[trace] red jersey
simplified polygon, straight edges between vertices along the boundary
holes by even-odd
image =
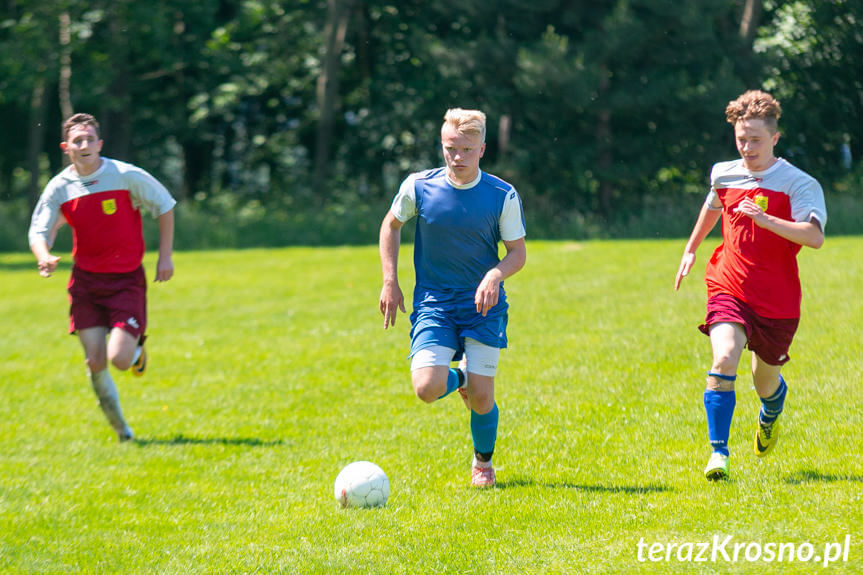
[[[757,314],[766,318],[783,319],[799,318],[802,295],[796,257],[802,246],[756,225],[752,218],[733,211],[745,197],[752,198],[767,214],[790,221],[803,221],[818,220],[823,230],[827,217],[822,188],[814,178],[780,158],[774,165],[762,172],[752,172],[744,168],[741,159],[715,164],[711,173],[711,190],[706,200],[711,209],[722,209],[722,242],[715,250],[707,266],[705,277],[709,297],[721,293],[730,294],[748,304]]]
[[[73,166],[69,166],[51,180],[45,189],[33,214],[29,234],[31,246],[39,236],[50,246],[59,227],[65,221],[73,230],[73,257],[75,265],[86,271],[98,273],[125,273],[137,269],[141,264],[145,250],[140,209],[144,208],[156,217],[171,210],[176,203],[164,186],[144,170],[130,164],[102,157],[102,164],[96,172],[83,177],[79,176]]]

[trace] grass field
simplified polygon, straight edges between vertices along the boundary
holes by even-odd
[[[509,349],[503,353],[496,387],[502,421],[495,459],[499,484],[493,491],[469,488],[470,439],[467,413],[456,395],[429,406],[414,398],[409,385],[407,316],[385,333],[377,307],[380,273],[376,247],[187,252],[175,254],[176,278],[150,287],[150,367],[144,379],[115,373],[126,414],[139,439],[120,445],[96,406],[76,339],[65,334],[67,265],[48,281],[39,277],[29,254],[0,254],[0,573],[736,573],[862,572],[863,568],[863,440],[861,434],[863,238],[830,238],[821,251],[803,250],[800,260],[805,292],[803,318],[785,374],[791,388],[776,453],[758,461],[750,448],[758,404],[743,361],[731,441],[732,480],[709,485],[700,474],[709,454],[701,395],[710,358],[708,340],[695,330],[704,308],[703,269],[714,241],[700,250],[697,269],[676,294],[671,287],[684,241],[529,243],[527,268],[506,283],[511,304]],[[392,492],[386,508],[341,511],[333,499],[332,484],[341,466],[359,458],[377,462],[389,475]],[[697,561],[700,548],[729,536],[728,559]],[[794,545],[795,560],[766,560],[772,545]],[[409,295],[413,283],[408,247],[401,256],[402,286]],[[814,560],[841,548],[849,554],[826,566]],[[732,560],[735,542],[747,545]]]

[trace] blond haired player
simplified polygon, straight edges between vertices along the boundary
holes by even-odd
[[[479,169],[479,162],[485,151],[486,115],[479,110],[448,109],[440,132],[445,166],[406,177],[381,225],[380,242],[383,282],[379,304],[386,328],[394,324],[398,310],[405,311],[403,295],[398,283],[397,264],[401,227],[412,218],[416,218],[414,261],[416,277],[411,318],[411,376],[414,393],[429,404],[458,389],[471,412],[470,426],[473,442],[472,486],[491,487],[496,481],[492,460],[498,429],[498,409],[493,393],[500,349],[506,347],[507,304],[503,281],[521,269],[526,261],[525,230],[520,198],[512,185]],[[449,366],[464,354],[464,361],[458,369]],[[501,260],[498,255],[499,242],[507,252]]]

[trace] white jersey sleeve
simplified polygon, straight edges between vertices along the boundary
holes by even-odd
[[[712,188],[708,193],[705,199],[705,203],[709,210],[717,211],[722,210],[722,206],[715,191]]]
[[[721,162],[712,166],[710,177],[710,189],[705,199],[705,203],[709,210],[718,211],[722,210],[723,207],[715,190],[715,186],[718,173],[722,171],[724,165],[734,163],[732,162],[727,162],[723,163]]]
[[[790,190],[792,217],[796,222],[808,222],[815,218],[824,230],[827,220],[827,214],[823,191],[817,180],[801,172],[801,176],[795,178]]]
[[[176,201],[165,187],[154,177],[143,169],[133,165],[115,160],[114,162],[123,175],[128,187],[134,208],[151,213],[152,217],[157,217],[171,210],[175,206]]]
[[[43,239],[50,249],[53,245],[57,230],[66,222],[60,209],[63,197],[56,192],[59,179],[55,177],[48,184],[40,197],[32,215],[28,235],[29,245],[33,245],[37,239]]]
[[[415,188],[416,174],[410,174],[402,183],[397,194],[392,203],[390,210],[396,218],[403,223],[409,220],[417,214]]]
[[[504,202],[499,223],[499,227],[502,241],[514,241],[524,237],[526,233],[524,222],[522,204],[518,193],[513,187]]]

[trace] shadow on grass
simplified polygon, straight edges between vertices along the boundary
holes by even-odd
[[[207,438],[188,437],[181,434],[171,438],[136,438],[132,441],[139,447],[160,446],[213,445],[241,446],[248,447],[270,447],[283,445],[284,441],[280,439],[267,441],[257,438],[225,438],[221,437]]]
[[[534,481],[530,479],[514,479],[506,481],[497,481],[496,488],[503,489],[521,487],[534,487],[538,485],[548,489],[574,489],[589,492],[607,493],[640,494],[672,492],[671,488],[659,485],[632,486],[620,485],[592,485],[572,483],[567,482],[538,484]]]
[[[784,479],[785,483],[796,485],[805,483],[822,482],[826,482],[830,483],[843,481],[848,482],[855,482],[859,483],[863,482],[863,476],[844,473],[834,474],[827,474],[812,470],[796,471]]]

